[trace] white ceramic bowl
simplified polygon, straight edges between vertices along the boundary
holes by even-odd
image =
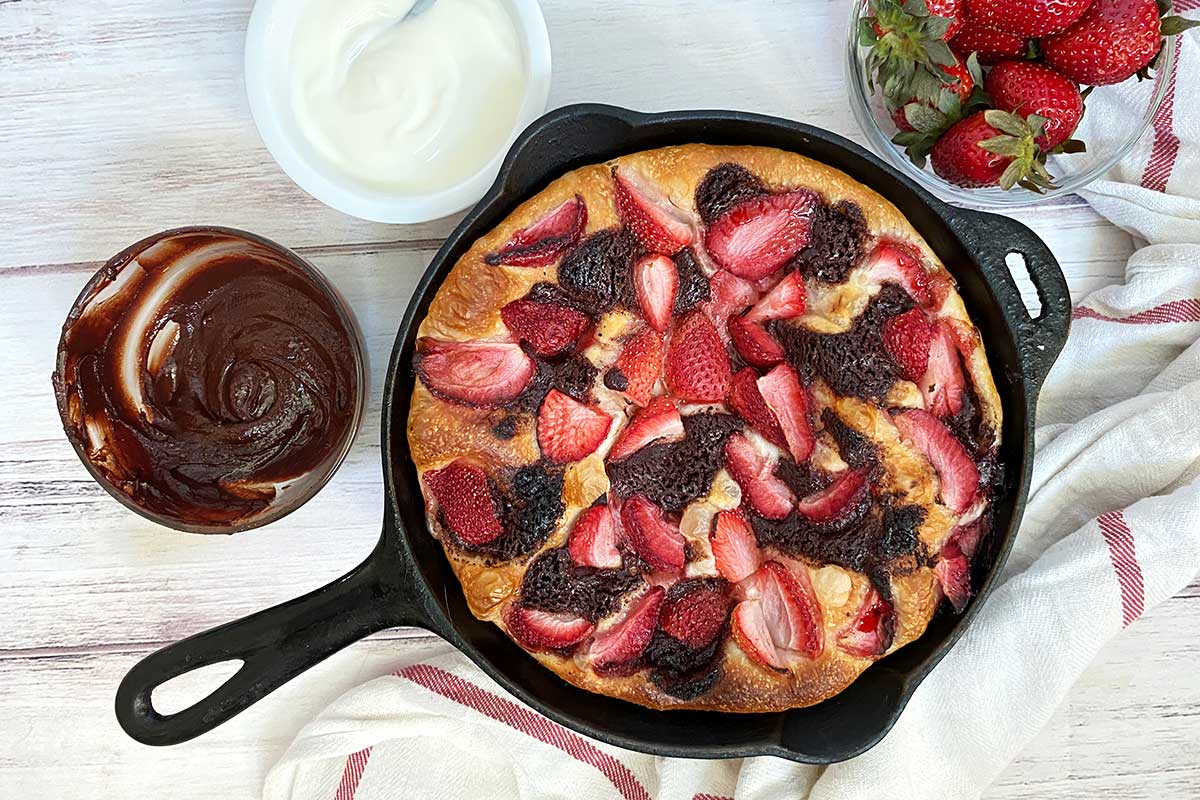
[[[385,191],[362,184],[333,170],[316,154],[298,130],[288,105],[280,99],[287,97],[287,61],[298,10],[304,5],[296,0],[256,0],[248,25],[245,48],[245,81],[251,111],[258,130],[271,155],[288,176],[305,191],[328,206],[355,217],[382,223],[415,223],[437,219],[464,209],[480,199],[494,180],[506,152],[519,133],[546,110],[551,74],[551,53],[548,33],[538,0],[503,0],[521,37],[528,79],[525,94],[513,129],[486,164],[473,175],[454,186],[436,192],[419,194]]]

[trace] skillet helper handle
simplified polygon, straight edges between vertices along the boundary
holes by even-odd
[[[307,595],[191,637],[157,651],[139,662],[123,679],[116,694],[116,718],[127,734],[141,743],[159,746],[181,743],[215,728],[318,662],[354,642],[377,631],[401,625],[430,626],[414,606],[408,609],[389,594],[395,591],[379,579],[384,562],[378,551],[344,577]],[[163,715],[154,708],[151,694],[159,685],[195,669],[232,660],[244,662],[237,672],[217,689],[185,710]]]
[[[1072,308],[1068,284],[1054,255],[1040,238],[1021,222],[996,214],[954,208],[952,224],[959,237],[978,258],[983,273],[998,298],[1002,313],[1014,333],[1022,364],[1029,365],[1026,376],[1032,383],[1035,391],[1040,388],[1065,343],[1070,329]],[[1035,316],[1031,316],[1009,269],[1006,258],[1011,254],[1020,254],[1039,298],[1042,310]]]

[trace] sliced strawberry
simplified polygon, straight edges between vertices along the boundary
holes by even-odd
[[[819,202],[818,194],[807,190],[798,190],[745,200],[720,216],[706,232],[706,246],[710,254],[722,267],[739,276],[754,281],[770,275],[794,257],[810,241],[812,212]]]
[[[539,267],[551,264],[577,243],[587,225],[587,208],[582,196],[576,195],[557,207],[536,223],[515,233],[503,247],[485,257],[486,264],[495,265],[501,264],[526,267]]]
[[[753,660],[761,665],[781,672],[785,672],[785,661],[774,644],[761,603],[756,600],[744,600],[734,609],[731,626],[733,637],[741,649]]]
[[[687,214],[672,204],[656,186],[639,174],[627,168],[615,167],[613,171],[615,201],[621,218],[643,247],[653,252],[673,256],[692,241],[694,230],[693,221]]]
[[[807,303],[807,293],[802,274],[798,272],[791,272],[778,283],[752,307],[745,317],[747,322],[763,322],[776,319],[787,319],[799,316],[805,312]]]
[[[742,515],[736,511],[722,510],[715,516],[710,537],[710,544],[718,572],[731,583],[737,583],[755,572],[759,565],[759,550],[754,533]]]
[[[970,523],[959,526],[953,529],[947,543],[943,548],[945,550],[952,546],[969,560],[973,559],[975,553],[982,538],[984,530],[982,520],[978,519]]]
[[[609,628],[596,636],[589,650],[595,670],[602,673],[618,672],[639,657],[649,643],[657,626],[661,608],[667,592],[662,586],[654,586],[630,604],[619,621]]]
[[[934,572],[945,596],[949,600],[955,611],[961,613],[965,608],[972,594],[969,564],[965,555],[958,553],[952,557],[948,557],[944,554],[937,560],[934,566]]]
[[[864,598],[854,620],[838,633],[838,647],[851,655],[867,658],[883,655],[891,646],[894,638],[895,626],[894,612],[891,605],[880,597],[879,593],[872,586]]]
[[[768,368],[782,362],[785,356],[782,346],[761,324],[747,321],[746,317],[735,316],[730,318],[728,325],[729,339],[739,356],[747,363],[754,367]]]
[[[554,303],[540,303],[527,299],[519,299],[504,306],[501,310],[501,317],[506,326],[520,339],[529,343],[537,354],[543,356],[557,355],[574,345],[589,324],[587,316],[573,309]]]
[[[518,643],[527,649],[555,651],[568,649],[576,645],[593,632],[595,626],[587,619],[564,613],[554,613],[529,608],[513,602],[504,610],[503,617],[508,631]]]
[[[713,323],[701,312],[692,312],[681,320],[672,334],[665,362],[664,378],[673,395],[683,401],[705,403],[721,402],[725,399],[732,373],[728,354]]]
[[[927,410],[935,416],[941,418],[955,415],[962,409],[965,381],[960,365],[956,338],[950,326],[943,321],[937,327],[931,342],[927,366],[919,382],[925,401]]]
[[[843,517],[858,505],[866,495],[869,487],[863,470],[846,470],[833,483],[824,489],[798,501],[797,510],[810,521],[818,523],[826,522]]]
[[[675,571],[682,569],[686,562],[686,541],[676,526],[668,520],[663,511],[642,495],[635,495],[624,502],[621,512],[624,530],[631,545],[640,558],[656,570]]]
[[[927,318],[921,309],[915,308],[887,320],[883,325],[882,336],[885,347],[899,365],[901,377],[911,381],[919,380],[925,372],[928,365],[931,343],[937,329]]]
[[[665,332],[670,325],[678,284],[678,276],[675,263],[665,255],[650,255],[642,258],[635,264],[633,271],[634,284],[638,302],[644,317],[655,330]]]
[[[893,419],[902,436],[929,460],[940,480],[940,494],[944,503],[957,513],[962,513],[973,503],[978,491],[980,475],[976,465],[961,443],[945,425],[930,413],[919,409],[911,409],[898,415]]]
[[[730,600],[727,584],[718,580],[696,580],[677,584],[673,587],[661,609],[659,627],[666,634],[695,650],[700,650],[708,646],[720,634],[728,615]]]
[[[652,442],[662,439],[671,440],[683,439],[685,431],[679,411],[669,398],[660,396],[655,398],[644,408],[635,413],[629,424],[620,434],[609,454],[609,459],[614,461],[626,458]]]
[[[795,497],[787,486],[774,475],[775,461],[761,452],[751,441],[741,434],[735,434],[726,441],[725,454],[730,472],[741,488],[750,506],[759,516],[769,519],[783,519],[790,514],[795,504]]]
[[[441,341],[426,338],[419,340],[417,370],[422,381],[431,392],[445,399],[475,406],[489,406],[502,404],[519,396],[534,375],[536,368],[534,361],[515,343],[477,341],[465,342]]]
[[[896,283],[903,287],[920,306],[929,309],[939,308],[948,293],[949,287],[947,279],[940,275],[936,277],[929,272],[920,251],[912,245],[901,241],[889,239],[880,242],[866,260],[866,268],[876,283]]]
[[[650,400],[662,369],[663,355],[663,344],[661,336],[654,330],[647,327],[638,332],[625,346],[617,360],[614,367],[624,384],[623,392],[636,404],[644,407]]]
[[[579,514],[571,530],[568,546],[569,554],[577,565],[600,568],[619,568],[623,562],[617,547],[618,534],[611,510],[607,505],[593,505]]]
[[[436,501],[447,527],[464,543],[471,546],[483,545],[500,537],[503,532],[491,486],[485,472],[459,458],[443,468],[426,472],[423,477],[426,485]]]
[[[748,366],[737,373],[731,383],[729,398],[731,408],[748,424],[769,441],[782,449],[787,449],[787,442],[782,429],[774,414],[766,404],[759,391],[757,382],[759,375]]]
[[[808,416],[808,404],[807,395],[796,372],[789,366],[781,364],[759,379],[756,384],[763,399],[778,421],[787,442],[788,449],[797,463],[807,460],[811,455],[815,442]]]
[[[711,298],[703,307],[706,314],[714,323],[719,331],[725,331],[727,319],[753,304],[756,293],[754,285],[726,270],[719,270],[709,280]]]
[[[539,411],[537,423],[537,436],[543,455],[556,463],[566,463],[580,460],[595,451],[607,436],[613,421],[612,417],[597,408],[583,404],[553,388],[546,396]]]
[[[776,648],[798,653],[808,658],[818,657],[824,648],[822,632],[823,616],[807,574],[802,567],[794,572],[777,561],[768,561],[745,583],[746,598],[761,603],[767,627]]]

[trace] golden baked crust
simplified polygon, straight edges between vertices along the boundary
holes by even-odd
[[[900,503],[923,509],[917,554],[890,571],[885,582],[894,614],[895,634],[883,655],[856,656],[839,646],[839,635],[853,623],[874,583],[867,574],[763,545],[763,555],[807,576],[820,606],[823,646],[817,658],[793,658],[782,673],[758,664],[731,635],[722,640],[722,677],[699,696],[678,697],[665,690],[643,669],[624,675],[598,675],[590,665],[586,641],[571,652],[533,652],[534,657],[565,680],[584,689],[660,709],[683,708],[746,712],[770,711],[815,704],[842,691],[872,662],[921,636],[945,593],[936,570],[939,552],[957,528],[988,517],[985,500],[958,514],[939,501],[939,474],[927,457],[902,436],[892,418],[897,409],[926,407],[925,398],[916,384],[897,380],[884,402],[836,394],[820,377],[807,385],[811,419],[819,421],[826,409],[875,444],[881,469],[873,489]],[[849,200],[862,210],[871,245],[894,239],[918,250],[931,277],[943,287],[944,298],[925,309],[935,322],[944,321],[955,331],[976,412],[975,425],[998,442],[1002,411],[982,343],[942,262],[894,205],[842,172],[802,156],[772,148],[684,145],[637,153],[567,173],[520,206],[496,228],[476,241],[451,269],[419,329],[419,338],[447,342],[512,341],[500,309],[526,296],[536,284],[556,282],[558,262],[539,267],[494,265],[484,259],[576,195],[587,205],[585,236],[623,224],[614,199],[614,167],[634,171],[659,189],[673,205],[696,218],[696,189],[713,167],[740,164],[775,192],[802,188],[818,191],[829,205]],[[461,458],[496,475],[502,467],[533,464],[541,458],[534,411],[510,413],[441,399],[419,379],[413,392],[408,434],[414,465],[423,476]],[[447,534],[435,500],[425,485],[430,531],[440,538],[474,615],[508,629],[503,610],[520,597],[522,579],[534,553],[505,560],[469,551]],[[619,421],[598,451],[564,468],[562,497],[565,511],[537,554],[565,545],[576,517],[611,487],[603,456],[627,418],[616,395],[597,379],[593,397]],[[808,281],[808,309],[792,323],[820,333],[850,330],[880,287],[864,267],[856,267],[842,284]],[[634,312],[612,311],[598,320],[595,340],[585,353],[602,374],[616,360],[621,339],[640,323]],[[737,485],[723,469],[715,478],[710,495],[692,502],[684,513],[684,528],[703,523],[718,509],[736,507],[743,499]],[[835,473],[846,468],[831,435],[818,426],[814,464]],[[684,577],[717,575],[705,542],[688,535],[693,552]],[[497,436],[495,425],[509,419],[511,437]]]

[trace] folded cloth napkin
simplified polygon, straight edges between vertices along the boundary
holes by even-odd
[[[1096,209],[1145,243],[1128,264],[1125,284],[1099,290],[1075,308],[1073,332],[1041,395],[1033,486],[1021,530],[1002,580],[966,634],[920,687],[893,731],[873,751],[823,770],[769,758],[720,762],[655,758],[600,744],[570,732],[515,701],[462,657],[441,642],[410,653],[405,667],[344,694],[303,730],[266,780],[264,797],[333,800],[400,798],[661,798],[668,800],[787,798],[976,798],[1047,722],[1080,673],[1107,642],[1151,606],[1184,588],[1200,570],[1200,199],[1200,108],[1171,98],[1159,114],[1153,132],[1120,167],[1084,195]],[[1088,127],[1096,131],[1128,123],[1132,104],[1119,87],[1096,93],[1089,102]],[[1185,35],[1174,80],[1200,87],[1200,47]]]

